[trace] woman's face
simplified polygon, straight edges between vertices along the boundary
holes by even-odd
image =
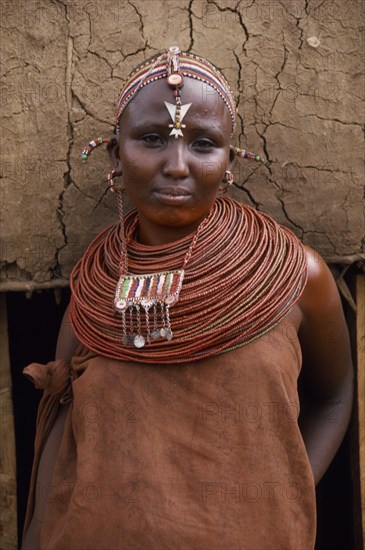
[[[181,105],[192,103],[181,123],[187,126],[182,129],[183,137],[170,136],[172,120],[164,101],[176,105],[172,90],[164,79],[149,84],[137,93],[135,98],[126,108],[121,117],[120,128],[119,149],[115,153],[119,155],[118,170],[122,171],[125,189],[139,213],[141,240],[147,244],[154,242],[153,232],[162,233],[167,230],[172,240],[194,231],[209,212],[223,179],[225,171],[231,166],[230,151],[231,119],[227,107],[214,89],[207,84],[186,77],[181,93]]]

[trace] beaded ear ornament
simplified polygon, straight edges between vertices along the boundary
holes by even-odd
[[[136,228],[138,216],[126,236],[124,228],[122,197],[123,190],[117,189],[117,200],[122,229],[120,272],[114,298],[114,309],[121,319],[122,329],[122,341],[124,345],[133,345],[138,348],[144,347],[146,343],[162,338],[170,341],[173,337],[170,316],[170,308],[178,301],[184,278],[185,269],[201,232],[210,219],[209,214],[195,232],[181,269],[177,270],[139,275],[128,273],[128,253],[127,246]],[[130,75],[121,93],[116,112],[116,128],[117,134],[119,129],[119,119],[123,110],[140,88],[159,78],[166,78],[169,86],[173,91],[175,103],[164,102],[172,120],[170,136],[183,137],[182,129],[186,127],[182,122],[192,103],[181,105],[181,89],[184,83],[184,75],[210,84],[222,98],[230,112],[234,129],[235,108],[232,95],[224,78],[208,61],[191,54],[182,54],[177,46],[172,46],[166,53],[143,65]],[[90,142],[84,149],[81,156],[84,162],[96,147],[108,142],[108,138],[98,137]],[[260,162],[260,157],[252,152],[235,147],[234,152],[239,157]],[[113,170],[108,176],[109,187],[114,192]],[[144,313],[144,323],[140,317]],[[150,312],[154,314],[150,321]],[[142,335],[142,323],[145,327]]]
[[[108,143],[109,139],[108,138],[98,137],[88,143],[83,150],[81,156],[82,160],[87,160],[88,157],[94,148],[104,143]]]

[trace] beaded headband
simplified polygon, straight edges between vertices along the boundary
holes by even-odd
[[[171,79],[172,75],[180,75],[201,81],[209,85],[215,89],[226,105],[230,113],[232,124],[232,133],[235,127],[236,108],[231,90],[227,81],[221,72],[207,60],[198,56],[185,52],[181,52],[177,46],[171,46],[168,51],[157,57],[150,59],[135,69],[127,79],[120,93],[119,99],[115,111],[115,123],[118,129],[118,122],[123,111],[130,101],[141,88],[152,82],[167,77],[169,85],[179,87],[182,85],[181,81],[174,83]]]

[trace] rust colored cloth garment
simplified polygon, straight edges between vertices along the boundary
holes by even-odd
[[[122,549],[165,550],[219,550],[227,547],[236,550],[313,550],[315,535],[315,490],[311,469],[297,422],[298,411],[297,382],[301,364],[301,353],[294,326],[285,317],[275,329],[246,346],[209,359],[183,365],[161,366],[122,362],[98,356],[81,345],[71,363],[61,362],[27,367],[28,377],[38,376],[38,386],[46,387],[39,412],[35,459],[27,521],[32,517],[37,467],[43,442],[60,400],[71,401],[54,473],[41,534],[41,550],[117,550]]]

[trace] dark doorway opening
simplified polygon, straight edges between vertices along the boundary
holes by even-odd
[[[8,327],[9,337],[9,349],[12,377],[12,385],[15,431],[17,471],[18,532],[18,539],[20,544],[25,515],[33,457],[33,450],[37,409],[41,396],[41,391],[37,390],[22,373],[23,368],[33,362],[46,363],[54,359],[58,332],[64,312],[68,304],[70,293],[67,288],[60,292],[56,290],[61,299],[57,305],[54,291],[50,290],[33,293],[30,299],[22,292],[12,292],[7,294]]]

